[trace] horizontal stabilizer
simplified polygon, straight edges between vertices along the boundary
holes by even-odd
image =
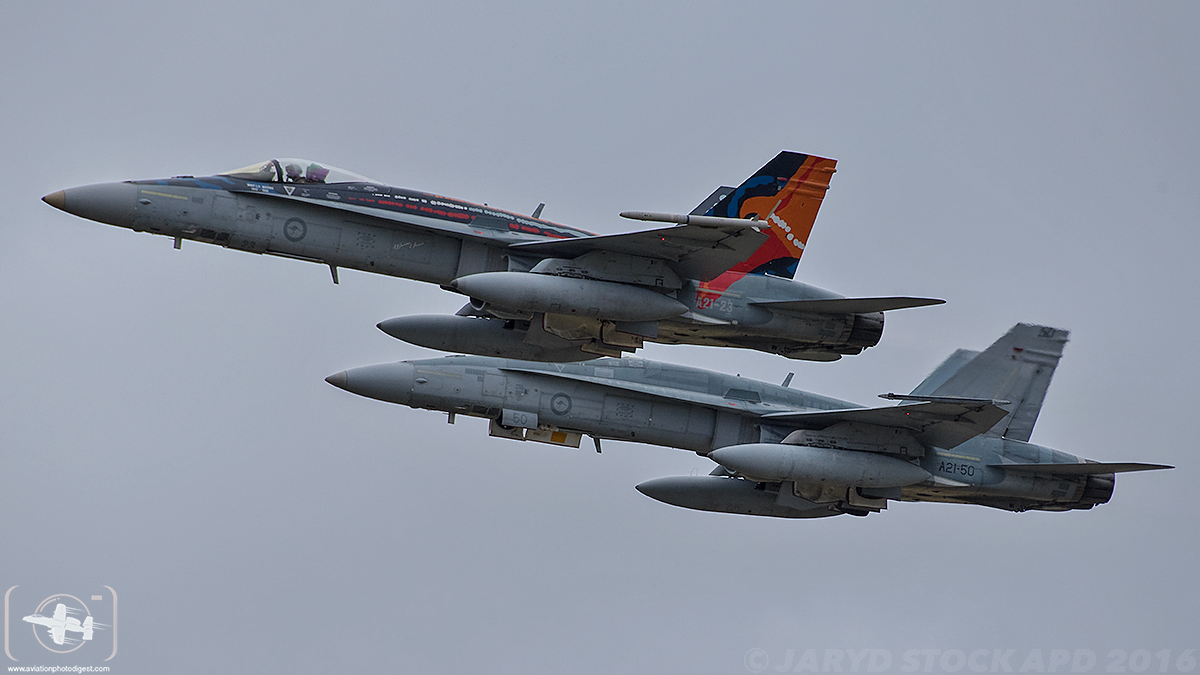
[[[1144,471],[1176,468],[1169,465],[1143,463],[1099,462],[1086,462],[1088,463],[1038,464],[993,464],[988,466],[1012,472],[1065,475],[1088,475]]]
[[[824,314],[859,314],[889,311],[893,310],[943,304],[945,300],[929,298],[899,297],[876,297],[874,298],[850,298],[753,302],[753,304],[775,310]]]
[[[780,423],[800,429],[820,430],[841,422],[851,422],[907,429],[923,444],[949,449],[987,431],[1007,415],[1007,411],[989,402],[936,402],[932,401],[894,406],[827,411],[771,413],[762,417],[763,422]]]

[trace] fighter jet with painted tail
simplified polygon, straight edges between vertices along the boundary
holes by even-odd
[[[974,504],[1012,511],[1089,509],[1112,498],[1117,473],[1173,467],[1135,462],[1097,462],[1028,442],[1068,335],[1066,330],[1020,323],[983,352],[958,350],[909,394],[884,394],[899,404],[867,407],[771,384],[704,370],[626,357],[571,364],[551,364],[474,356],[456,356],[356,368],[331,375],[326,381],[354,394],[416,408],[487,419],[491,436],[579,447],[584,434],[592,437],[599,452],[601,439],[614,439],[691,450],[718,463],[711,475],[661,478],[639,484],[636,489],[658,501],[696,510],[791,518],[812,518],[848,514],[862,516],[885,509],[890,501]]]
[[[599,235],[541,219],[541,205],[529,216],[425,192],[392,187],[366,177],[307,160],[275,159],[221,174],[99,184],[58,191],[43,198],[49,205],[88,219],[172,238],[177,249],[185,240],[328,265],[336,284],[340,267],[434,283],[470,299],[455,315],[404,316],[380,322],[379,327],[393,337],[438,350],[551,362],[578,361],[636,351],[645,341],[752,349],[798,359],[831,361],[878,344],[883,332],[884,311],[942,303],[936,299],[904,297],[849,298],[792,280],[836,165],[836,160],[784,151],[736,188],[721,187],[688,215],[624,211],[623,216],[670,225],[623,234]]]

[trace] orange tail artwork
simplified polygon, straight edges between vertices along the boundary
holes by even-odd
[[[764,274],[793,279],[836,165],[836,160],[786,151],[781,153],[709,210],[706,215],[743,219],[756,217],[768,224],[773,235],[748,258],[711,281],[701,285],[703,289],[722,291],[747,274]]]

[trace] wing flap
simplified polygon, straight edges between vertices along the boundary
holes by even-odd
[[[880,312],[902,309],[944,304],[945,300],[930,298],[902,297],[876,297],[872,298],[853,298],[771,301],[760,301],[752,303],[772,310],[826,314],[858,314]]]
[[[820,430],[841,422],[852,422],[907,429],[923,444],[949,449],[985,432],[1006,416],[1007,411],[989,402],[942,402],[938,401],[898,405],[894,406],[828,411],[773,413],[762,416],[764,421],[787,424],[797,428]]]
[[[987,466],[1013,472],[1028,474],[1089,475],[1132,472],[1152,470],[1171,469],[1176,468],[1169,465],[1131,462],[1087,462],[1082,463],[1050,464],[992,464]]]

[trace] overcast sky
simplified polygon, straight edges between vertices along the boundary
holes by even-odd
[[[120,650],[112,672],[322,672],[741,673],[756,649],[776,668],[790,650],[887,649],[898,671],[906,649],[1017,649],[1014,670],[1030,650],[1092,649],[1102,671],[1113,649],[1179,653],[1199,647],[1196,433],[1200,174],[1200,11],[1194,3],[504,3],[80,3],[16,1],[0,4],[0,586],[33,599],[112,586],[120,596]],[[895,502],[882,514],[798,522],[687,511],[657,503],[633,490],[643,480],[711,469],[710,460],[666,448],[612,442],[596,453],[486,437],[486,422],[384,404],[331,388],[322,378],[349,367],[437,354],[390,339],[373,325],[396,315],[455,311],[461,298],[415,282],[344,270],[338,287],[321,266],[172,241],[77,219],[39,202],[44,193],[87,183],[219,172],[278,155],[317,159],[388,182],[526,212],[545,201],[545,218],[603,233],[637,229],[619,210],[687,212],[720,184],[735,185],[784,148],[840,160],[796,278],[843,294],[941,296],[946,306],[890,313],[881,345],[835,364],[794,362],[764,353],[654,346],[639,355],[775,381],[794,370],[792,386],[871,405],[877,393],[910,389],[956,347],[982,349],[1020,320],[1073,330],[1032,441],[1098,460],[1175,463],[1176,471],[1119,476],[1113,501],[1087,512],[1015,514],[971,506]],[[28,650],[22,664],[71,662]]]

